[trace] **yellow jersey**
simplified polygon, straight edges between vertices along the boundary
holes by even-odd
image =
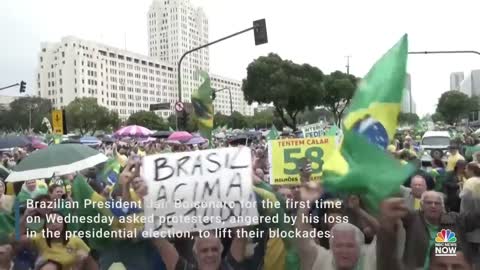
[[[49,247],[46,240],[42,234],[37,234],[32,240],[34,245],[39,253],[40,257],[46,260],[50,260],[55,261],[61,264],[63,269],[68,270],[72,269],[79,258],[88,256],[90,249],[83,240],[75,236],[72,236],[65,245],[60,241],[52,241]]]
[[[465,158],[460,154],[458,153],[454,155],[451,155],[448,157],[446,171],[453,171],[456,164],[459,160],[465,160]]]

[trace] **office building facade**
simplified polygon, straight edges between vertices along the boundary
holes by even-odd
[[[58,43],[42,43],[38,61],[37,83],[38,95],[51,101],[54,108],[63,108],[76,98],[87,97],[95,98],[98,104],[118,113],[121,119],[125,120],[130,115],[141,110],[148,111],[150,104],[169,102],[173,105],[177,98],[175,85],[176,79],[174,67],[166,63],[158,61],[152,58],[102,44],[73,37],[65,37]],[[168,117],[172,110],[161,112],[161,117]]]

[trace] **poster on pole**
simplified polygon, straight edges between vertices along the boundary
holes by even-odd
[[[252,169],[251,150],[246,147],[224,148],[198,151],[161,154],[143,157],[142,172],[148,187],[148,195],[144,199],[145,216],[153,218],[146,221],[145,230],[152,238],[157,232],[178,233],[193,232],[258,224],[258,213],[252,181]]]
[[[303,131],[304,138],[313,138],[325,136],[326,131],[325,130],[325,126],[323,122],[319,122],[321,123],[318,123],[307,125],[302,128],[302,133]]]
[[[53,133],[56,134],[60,135],[64,134],[64,118],[63,111],[61,110],[52,110],[52,119]]]
[[[324,161],[327,157],[333,153],[336,148],[336,136],[323,136],[325,137],[313,138],[292,139],[274,140],[269,141],[269,150],[270,176],[270,184],[277,185],[300,184],[300,177],[301,169],[310,164],[312,172],[310,180],[317,181],[321,179]]]

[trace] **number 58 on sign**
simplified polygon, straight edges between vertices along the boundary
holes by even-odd
[[[310,165],[311,171],[311,180],[319,180],[322,174],[325,157],[329,156],[336,148],[335,136],[329,136],[327,137],[295,139],[275,140],[269,141],[270,180],[271,184],[275,185],[296,184],[300,184],[300,176],[307,166]]]

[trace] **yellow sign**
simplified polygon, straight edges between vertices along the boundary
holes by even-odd
[[[62,134],[64,133],[63,126],[63,111],[61,110],[52,110],[52,123],[53,133],[56,134]]]
[[[312,138],[273,140],[269,141],[270,180],[271,185],[299,184],[301,171],[309,164],[311,167],[311,175],[310,180],[319,181],[322,174],[325,157],[331,155],[336,148],[336,140],[335,136],[328,136],[326,137]]]

